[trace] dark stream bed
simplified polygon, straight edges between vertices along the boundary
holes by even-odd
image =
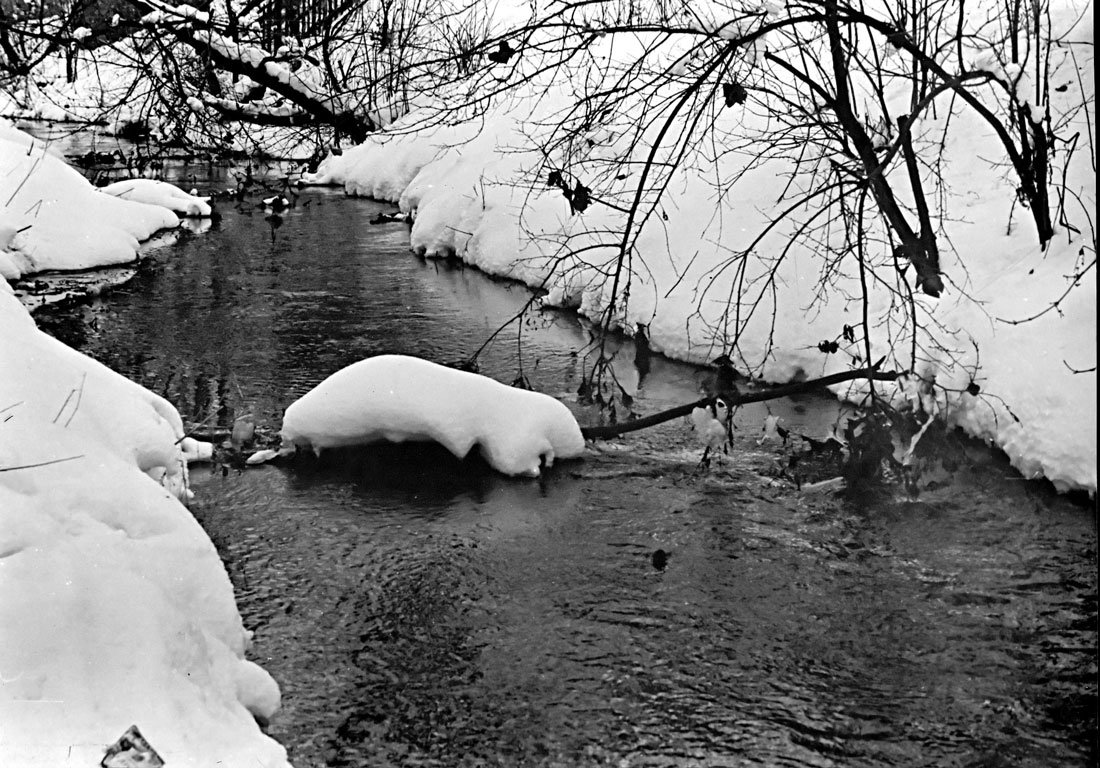
[[[256,631],[251,655],[281,683],[284,708],[267,728],[298,766],[1086,766],[1097,761],[1097,536],[1094,510],[1021,478],[999,458],[970,446],[968,462],[945,484],[910,501],[886,494],[857,504],[826,492],[807,492],[774,475],[781,447],[757,441],[766,410],[760,405],[740,411],[734,452],[708,471],[697,468],[700,452],[686,423],[678,421],[591,448],[582,460],[558,464],[540,480],[509,480],[435,449],[407,446],[342,455],[337,462],[231,470],[192,466],[193,509],[225,560],[246,626]],[[450,363],[465,358],[526,300],[527,291],[449,263],[419,260],[409,253],[406,225],[367,223],[387,206],[321,190],[304,193],[275,230],[252,198],[240,207],[223,201],[221,222],[150,251],[133,279],[94,301],[39,310],[42,327],[173,401],[187,421],[226,424],[243,414],[276,431],[283,408],[329,374],[363,356],[396,351]],[[506,382],[523,373],[534,387],[573,404],[584,364],[585,329],[569,315],[537,312],[523,324],[522,370],[514,327],[481,355],[482,372]],[[699,396],[695,370],[659,359],[637,394],[636,409],[647,414]],[[770,404],[789,427],[823,435],[837,417],[837,405],[823,396]],[[618,367],[624,386],[634,389],[637,374],[624,362]],[[582,423],[597,416],[577,408]]]

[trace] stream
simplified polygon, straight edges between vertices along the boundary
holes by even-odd
[[[429,446],[400,446],[345,453],[333,461],[237,470],[192,466],[193,511],[223,555],[246,626],[256,632],[250,655],[281,683],[284,707],[266,730],[286,746],[295,766],[1083,766],[1097,760],[1097,536],[1094,510],[1021,477],[979,446],[961,442],[962,465],[949,481],[913,500],[884,496],[860,503],[800,489],[774,471],[783,448],[758,438],[767,412],[807,434],[827,434],[840,412],[832,399],[813,395],[741,409],[733,452],[705,471],[688,424],[677,421],[592,447],[582,460],[560,463],[538,480],[509,480]],[[254,198],[219,203],[220,221],[151,248],[131,279],[94,300],[42,308],[35,315],[44,329],[171,400],[188,422],[226,425],[245,413],[275,432],[284,407],[334,371],[365,356],[397,351],[449,363],[464,359],[528,300],[527,290],[453,263],[418,259],[410,253],[404,223],[369,224],[387,205],[316,189],[302,194],[276,227]],[[508,330],[480,356],[481,372],[508,383],[522,373],[535,388],[561,398],[589,424],[598,414],[575,405],[588,334],[567,312],[536,312]],[[640,388],[627,342],[619,342],[619,377],[644,415],[700,396],[697,369],[658,358]],[[225,185],[224,172],[183,166],[168,170],[182,181]]]

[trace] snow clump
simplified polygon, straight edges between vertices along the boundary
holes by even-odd
[[[551,466],[555,459],[577,457],[584,451],[584,439],[574,416],[564,404],[548,395],[507,386],[483,376],[450,368],[421,359],[399,355],[384,355],[362,360],[332,375],[286,409],[281,436],[285,443],[316,450],[381,442],[428,441],[439,443],[458,458],[464,458],[476,445],[491,467],[507,475],[539,476],[541,466]]]

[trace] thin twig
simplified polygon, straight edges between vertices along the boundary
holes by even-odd
[[[84,454],[78,455],[31,464],[22,465],[7,467],[0,467],[0,472],[12,471],[46,466],[50,465],[74,460],[84,458]]]

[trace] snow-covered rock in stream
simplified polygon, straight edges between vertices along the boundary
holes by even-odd
[[[99,765],[106,748],[134,724],[169,766],[287,766],[285,749],[262,733],[253,718],[271,718],[279,704],[279,688],[266,672],[244,657],[250,638],[237,611],[229,579],[213,544],[180,499],[188,495],[186,459],[209,454],[208,444],[185,440],[180,415],[169,402],[38,330],[5,281],[0,281],[0,765],[24,768]]]
[[[584,450],[584,440],[574,416],[564,404],[548,395],[511,387],[480,375],[454,369],[417,358],[399,355],[384,355],[362,360],[333,374],[285,410],[282,432],[284,442],[316,450],[381,442],[436,441],[460,459],[476,447],[493,468],[507,475],[538,476],[541,466],[550,466],[555,460],[579,456]]]

